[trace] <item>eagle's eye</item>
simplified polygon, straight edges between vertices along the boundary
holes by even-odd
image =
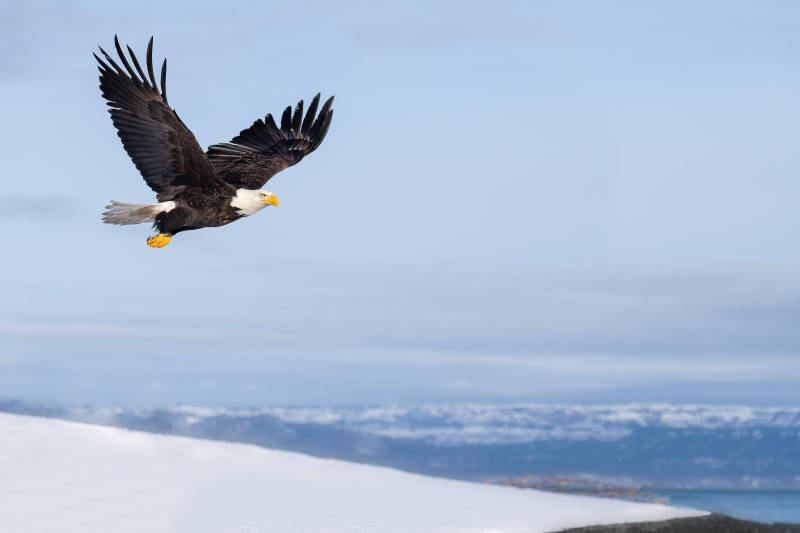
[[[260,197],[263,198],[267,197],[266,196],[266,194],[264,193],[260,193]]]

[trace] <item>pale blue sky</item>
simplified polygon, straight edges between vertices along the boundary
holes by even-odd
[[[34,2],[0,5],[0,227],[3,235],[0,289],[0,397],[150,406],[181,403],[233,405],[483,401],[655,401],[778,404],[796,403],[800,364],[800,5],[795,2],[494,2],[466,8],[464,2],[140,2],[123,6],[97,2]],[[319,93],[336,96],[334,121],[321,149],[270,182],[282,205],[229,226],[181,234],[163,251],[147,248],[148,226],[103,226],[99,215],[108,201],[152,202],[154,197],[123,151],[100,96],[92,53],[98,44],[111,50],[115,33],[141,55],[154,34],[156,59],[169,58],[169,99],[204,146],[229,139],[256,119]]]

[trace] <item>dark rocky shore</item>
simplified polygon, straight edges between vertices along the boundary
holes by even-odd
[[[655,522],[627,523],[584,527],[564,530],[557,533],[800,533],[800,524],[767,524],[745,521],[718,514],[712,514],[706,516],[674,519],[670,520]]]

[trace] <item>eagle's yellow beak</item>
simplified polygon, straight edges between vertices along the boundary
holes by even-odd
[[[273,194],[269,194],[271,195],[266,198],[260,200],[260,203],[264,203],[269,205],[273,205],[277,207],[278,207],[279,202],[277,196]]]

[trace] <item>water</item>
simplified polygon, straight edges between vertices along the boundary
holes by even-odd
[[[737,490],[658,490],[658,494],[667,497],[672,505],[712,511],[741,519],[769,523],[774,522],[800,524],[800,491],[775,491],[765,490],[759,491]]]

